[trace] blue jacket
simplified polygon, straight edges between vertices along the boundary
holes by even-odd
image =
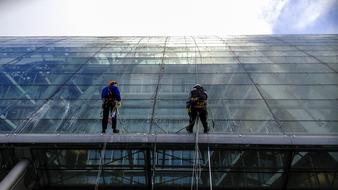
[[[111,92],[113,93],[114,97],[117,101],[121,101],[120,91],[119,91],[118,87],[114,86],[111,86],[110,89]],[[101,99],[102,99],[106,98],[109,94],[109,86],[107,86],[103,88],[101,94]]]

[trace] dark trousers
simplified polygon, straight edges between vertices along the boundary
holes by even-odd
[[[112,118],[112,129],[114,130],[116,129],[117,121],[117,115],[116,111],[117,111],[114,104],[105,104],[102,106],[103,110],[102,127],[102,132],[105,132],[107,128],[109,115],[110,111],[111,113],[115,111],[115,115]]]
[[[199,117],[201,121],[205,132],[208,131],[207,117],[208,113],[206,109],[191,109],[191,112],[189,114],[190,119],[189,120],[189,124],[187,128],[191,129],[192,130],[195,123],[196,122],[197,114],[199,114]]]

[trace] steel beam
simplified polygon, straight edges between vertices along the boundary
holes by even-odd
[[[4,115],[0,115],[0,119],[1,119],[12,129],[16,129],[17,127],[18,126],[11,121],[12,120],[7,119]]]
[[[36,103],[35,100],[33,100],[27,92],[12,78],[14,77],[11,77],[8,73],[4,72],[3,73],[7,78],[7,79],[11,81],[14,85],[23,95],[33,103],[31,104],[35,104]]]

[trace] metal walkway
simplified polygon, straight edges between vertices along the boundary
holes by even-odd
[[[42,144],[56,143],[65,144],[72,143],[81,144],[104,143],[102,142],[113,143],[135,143],[150,144],[154,143],[163,144],[195,144],[195,134],[120,134],[107,135],[93,134],[50,134],[8,134],[6,135],[0,135],[0,143],[7,144],[18,143],[23,144],[27,143]],[[338,139],[336,136],[314,135],[294,135],[290,136],[286,135],[239,135],[217,134],[199,134],[199,144],[258,144],[267,145],[338,145]]]

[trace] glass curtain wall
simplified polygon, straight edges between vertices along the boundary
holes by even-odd
[[[1,37],[0,42],[0,133],[24,133],[96,134],[100,132],[101,124],[101,107],[100,92],[110,79],[118,80],[123,100],[119,115],[118,124],[122,133],[185,133],[184,127],[188,122],[188,116],[185,109],[185,102],[193,85],[199,83],[208,91],[209,97],[208,108],[211,133],[283,135],[296,134],[337,134],[338,114],[338,71],[338,35],[309,35],[269,36],[186,37]]]
[[[98,134],[101,130],[101,105],[100,92],[109,80],[118,80],[122,98],[122,106],[119,110],[118,126],[122,134],[164,134],[169,133],[186,134],[184,128],[188,123],[188,116],[184,106],[193,84],[200,83],[208,92],[208,120],[212,134],[282,135],[338,135],[338,59],[338,35],[291,35],[281,36],[182,37],[0,37],[0,134]],[[209,151],[202,147],[196,161],[194,148],[163,147],[159,144],[157,148],[144,146],[138,147],[120,148],[108,146],[102,159],[101,148],[32,148],[28,151],[41,178],[39,184],[49,186],[94,185],[96,181],[101,158],[104,162],[99,184],[105,186],[149,187],[151,180],[156,188],[171,186],[189,188],[193,181],[193,175],[201,175],[197,184],[201,187],[209,187],[211,171],[211,182],[215,188],[249,188],[292,189],[307,188],[318,189],[337,188],[337,150],[325,147],[318,148],[258,147],[253,146],[235,147],[212,146]],[[15,163],[6,156],[11,149],[4,148],[0,157],[2,177]],[[197,163],[199,169],[193,169]]]

